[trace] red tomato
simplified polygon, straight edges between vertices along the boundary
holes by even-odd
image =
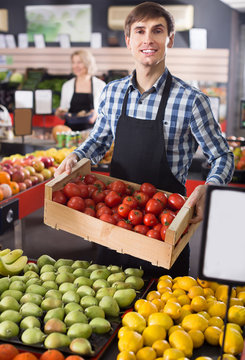
[[[113,215],[114,213],[118,213],[118,205],[115,206],[111,208],[112,210]]]
[[[134,188],[130,185],[127,185],[126,191],[126,195],[127,195],[131,196],[134,192]]]
[[[69,198],[70,198],[74,196],[80,196],[81,192],[79,186],[77,184],[73,183],[67,183],[64,188],[63,191],[66,197]]]
[[[105,195],[109,194],[109,193],[111,190],[107,188],[104,190]]]
[[[89,184],[88,186],[88,190],[89,194],[88,197],[91,197],[94,191],[97,190],[97,187],[92,184]]]
[[[136,209],[138,204],[136,200],[133,196],[126,196],[123,200],[123,204],[125,204],[129,206],[130,206],[131,209]]]
[[[164,208],[166,207],[168,202],[168,198],[166,194],[162,192],[157,192],[153,195],[153,199],[159,200],[163,205],[163,209]]]
[[[129,213],[131,209],[132,208],[128,205],[123,203],[118,206],[118,211],[117,209],[119,216],[120,214],[123,218],[127,218]]]
[[[153,226],[153,229],[159,231],[159,234],[162,227],[162,224],[160,223],[156,224],[158,225]]]
[[[96,210],[97,210],[102,207],[106,205],[105,204],[104,202],[100,202],[96,204]]]
[[[88,186],[80,181],[80,182],[76,184],[78,185],[80,189],[80,194],[81,192],[80,196],[83,198],[88,198],[89,195]]]
[[[94,200],[93,200],[89,198],[88,199],[84,199],[85,207],[89,207],[95,210],[95,208],[96,204],[95,204]]]
[[[151,198],[153,199],[148,200],[148,201],[145,206],[145,209],[146,213],[151,213],[156,215],[160,214],[160,213],[163,209],[163,204],[158,200]]]
[[[85,214],[95,217],[96,214],[94,209],[90,208],[91,207],[86,207],[84,211],[84,215]]]
[[[168,204],[170,208],[174,210],[178,210],[183,206],[185,202],[185,198],[181,195],[177,193],[172,193],[174,194],[169,195],[168,200]]]
[[[156,187],[153,185],[149,183],[146,182],[142,184],[140,188],[140,191],[145,193],[149,195],[149,197],[152,197],[157,191]]]
[[[96,203],[103,202],[105,198],[105,194],[103,190],[99,189],[97,190],[95,190],[92,194],[92,198],[95,202]]]
[[[115,222],[117,223],[122,220],[123,220],[123,217],[117,213],[112,213],[113,218],[117,221]]]
[[[126,185],[123,181],[119,180],[117,180],[111,183],[111,190],[112,190],[120,194],[121,195],[125,194],[126,193],[126,189],[127,189]]]
[[[70,198],[67,203],[67,206],[74,209],[79,211],[83,211],[85,209],[85,205],[84,200],[80,197],[78,196],[74,196]]]
[[[101,218],[99,217],[103,214],[110,214],[111,216],[112,212],[111,209],[109,207],[105,206],[104,206],[100,208],[96,211],[96,217]]]
[[[136,200],[138,204],[139,207],[144,207],[149,199],[149,195],[146,194],[146,193],[138,191],[136,191],[133,196]]]
[[[145,235],[148,231],[150,228],[147,226],[142,224],[138,224],[140,225],[136,225],[134,228],[134,232],[135,231],[141,234]]]
[[[170,211],[166,211],[162,212],[160,216],[159,215],[160,220],[163,225],[170,225],[173,220],[174,220],[175,216],[176,215],[174,215],[170,212],[171,210]]]
[[[124,220],[119,220],[121,221],[117,222],[117,226],[124,228],[128,230],[132,230],[133,229],[132,225],[128,222]]]
[[[169,225],[163,225],[160,232],[161,238],[163,240],[165,240],[166,234],[166,230],[168,229]]]
[[[116,225],[116,221],[113,217],[112,215],[108,214],[102,214],[99,219],[103,221],[107,222],[111,224]]]
[[[155,215],[151,213],[146,213],[148,214],[145,214],[143,218],[143,222],[146,226],[150,226],[152,227],[158,223],[158,221]]]
[[[88,174],[84,176],[83,181],[86,182],[84,183],[88,185],[89,184],[93,184],[94,181],[98,179],[97,178],[94,174]]]
[[[150,229],[146,234],[146,236],[156,239],[161,240],[161,236],[159,231],[154,229]]]
[[[121,203],[121,199],[122,200],[120,195],[114,191],[113,190],[111,191],[106,195],[105,200],[106,205],[110,207],[113,207]]]
[[[105,190],[106,188],[106,187],[105,183],[101,180],[98,179],[94,181],[93,184],[95,186],[100,190]]]
[[[67,200],[67,199],[62,190],[57,190],[59,191],[54,191],[52,195],[52,200],[55,202],[62,204],[66,204]]]
[[[137,225],[141,224],[143,219],[143,215],[141,211],[139,210],[134,209],[130,210],[130,211],[128,215],[128,219],[132,225]]]

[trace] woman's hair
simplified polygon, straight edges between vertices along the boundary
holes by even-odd
[[[132,24],[138,21],[157,18],[160,17],[164,17],[167,23],[168,31],[168,35],[174,33],[175,29],[175,24],[173,16],[161,5],[159,3],[151,2],[143,2],[135,7],[128,15],[125,21],[125,26],[124,28],[125,34],[128,38],[130,36],[130,32]]]
[[[71,58],[71,59],[75,56],[79,56],[81,60],[84,64],[87,69],[89,75],[93,75],[96,73],[97,69],[96,62],[94,57],[90,51],[86,49],[82,49],[72,53]]]

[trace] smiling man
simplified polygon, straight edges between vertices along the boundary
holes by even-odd
[[[209,183],[226,184],[231,180],[234,168],[233,156],[226,142],[221,133],[220,128],[213,115],[208,97],[196,89],[179,79],[171,75],[165,63],[168,48],[172,48],[174,41],[174,21],[170,13],[165,10],[160,4],[152,2],[144,2],[134,8],[128,16],[125,23],[125,39],[127,47],[131,52],[135,62],[135,71],[128,77],[108,83],[102,94],[98,113],[98,117],[93,130],[86,142],[67,157],[56,171],[56,175],[65,171],[70,172],[77,160],[85,157],[91,159],[93,164],[98,163],[114,141],[114,150],[111,166],[111,176],[123,179],[137,183],[150,182],[160,189],[185,195],[186,191],[185,186],[189,168],[198,146],[200,146],[211,165],[211,169],[206,180],[206,184],[196,188],[188,200],[191,206],[196,206],[196,214],[191,222],[197,222],[202,220],[206,188]],[[116,263],[129,267],[142,266],[145,271],[156,277],[164,273],[163,269],[155,267],[149,263],[126,255],[121,255],[102,247],[99,253],[98,263]],[[187,245],[170,271],[171,275],[176,276],[188,274],[189,268],[189,245]]]

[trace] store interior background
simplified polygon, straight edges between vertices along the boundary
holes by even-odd
[[[245,129],[240,129],[240,99],[245,98],[245,16],[245,12],[233,9],[219,0],[194,0],[166,1],[158,1],[163,5],[184,5],[189,4],[194,6],[194,28],[207,28],[207,47],[214,49],[229,49],[229,71],[227,87],[227,118],[226,135],[245,136]],[[22,247],[29,258],[36,258],[45,252],[56,258],[63,257],[93,259],[93,245],[67,233],[49,228],[43,224],[43,208],[25,218],[25,239]],[[92,32],[100,32],[102,36],[102,47],[108,47],[108,41],[111,36],[116,36],[120,47],[125,47],[123,31],[113,31],[108,28],[107,21],[107,13],[109,6],[123,5],[132,6],[143,2],[136,0],[92,0],[88,1],[74,0],[59,0],[58,4],[92,4]],[[38,1],[34,0],[1,0],[1,8],[8,9],[9,33],[15,35],[26,32],[24,7],[28,5],[57,5],[57,1],[47,0]],[[191,241],[191,275],[196,276],[201,233],[201,226]],[[175,43],[175,48],[189,48],[189,31],[176,32]],[[3,247],[14,248],[14,232],[11,228],[4,235],[0,235],[0,242]],[[89,47],[90,43],[73,43],[72,46],[84,46]],[[59,46],[55,43],[48,43],[47,46]]]

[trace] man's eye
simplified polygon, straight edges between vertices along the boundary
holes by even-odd
[[[160,29],[155,29],[154,31],[156,34],[164,32]]]

